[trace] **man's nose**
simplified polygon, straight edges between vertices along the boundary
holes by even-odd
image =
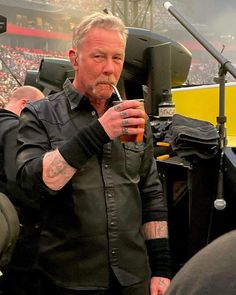
[[[114,68],[114,63],[112,59],[113,58],[110,58],[106,59],[106,60],[103,70],[104,74],[110,75],[110,74],[114,73],[115,67]]]

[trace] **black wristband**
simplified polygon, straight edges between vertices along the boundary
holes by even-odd
[[[149,258],[149,262],[152,274],[152,276],[156,276],[160,277],[171,278],[171,260],[169,246],[168,239],[166,238],[156,238],[158,239],[154,239],[146,240],[146,245]]]
[[[109,142],[110,140],[109,136],[106,133],[102,126],[98,120],[87,126],[82,129],[74,136],[59,148],[59,151],[68,164],[77,169],[87,162],[87,161],[92,155],[97,154],[101,151],[104,144]]]

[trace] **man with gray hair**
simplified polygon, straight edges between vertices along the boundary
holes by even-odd
[[[170,258],[168,244],[167,211],[153,153],[152,129],[144,111],[139,108],[141,102],[133,100],[127,100],[113,106],[112,101],[118,97],[112,92],[120,77],[124,62],[127,31],[122,21],[115,16],[102,13],[95,13],[83,19],[75,30],[72,47],[69,51],[69,57],[75,73],[73,82],[66,80],[63,91],[50,95],[47,100],[28,105],[22,113],[18,139],[20,144],[18,156],[19,180],[25,189],[40,190],[42,204],[41,208],[42,226],[36,267],[40,275],[40,294],[75,294],[164,295],[170,281]],[[123,135],[137,135],[145,133],[143,141],[122,143],[119,137]]]

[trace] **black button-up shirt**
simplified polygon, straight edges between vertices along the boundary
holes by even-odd
[[[105,144],[99,153],[92,155],[77,171],[70,181],[58,192],[52,191],[42,183],[42,159],[45,152],[61,147],[68,140],[82,128],[95,122],[98,118],[97,113],[86,98],[80,96],[68,80],[62,92],[54,94],[47,99],[30,104],[22,113],[18,139],[20,144],[18,156],[19,171],[18,176],[20,181],[24,188],[39,192],[41,198],[43,223],[39,246],[39,252],[37,266],[57,284],[64,287],[75,289],[103,289],[108,287],[110,269],[114,272],[121,284],[127,286],[141,281],[150,275],[148,260],[144,239],[141,229],[144,222],[160,220],[167,220],[167,210],[164,203],[161,185],[157,173],[156,165],[152,152],[153,145],[151,129],[148,122],[145,131],[144,142],[121,144],[118,138]],[[85,156],[86,152],[81,152],[81,158]],[[70,153],[77,153],[75,149]]]

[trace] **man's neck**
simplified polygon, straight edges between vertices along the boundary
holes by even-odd
[[[108,102],[109,102],[108,100],[94,99],[95,100],[90,100],[90,102],[93,106],[97,112],[99,117],[100,117],[104,114],[107,109]]]

